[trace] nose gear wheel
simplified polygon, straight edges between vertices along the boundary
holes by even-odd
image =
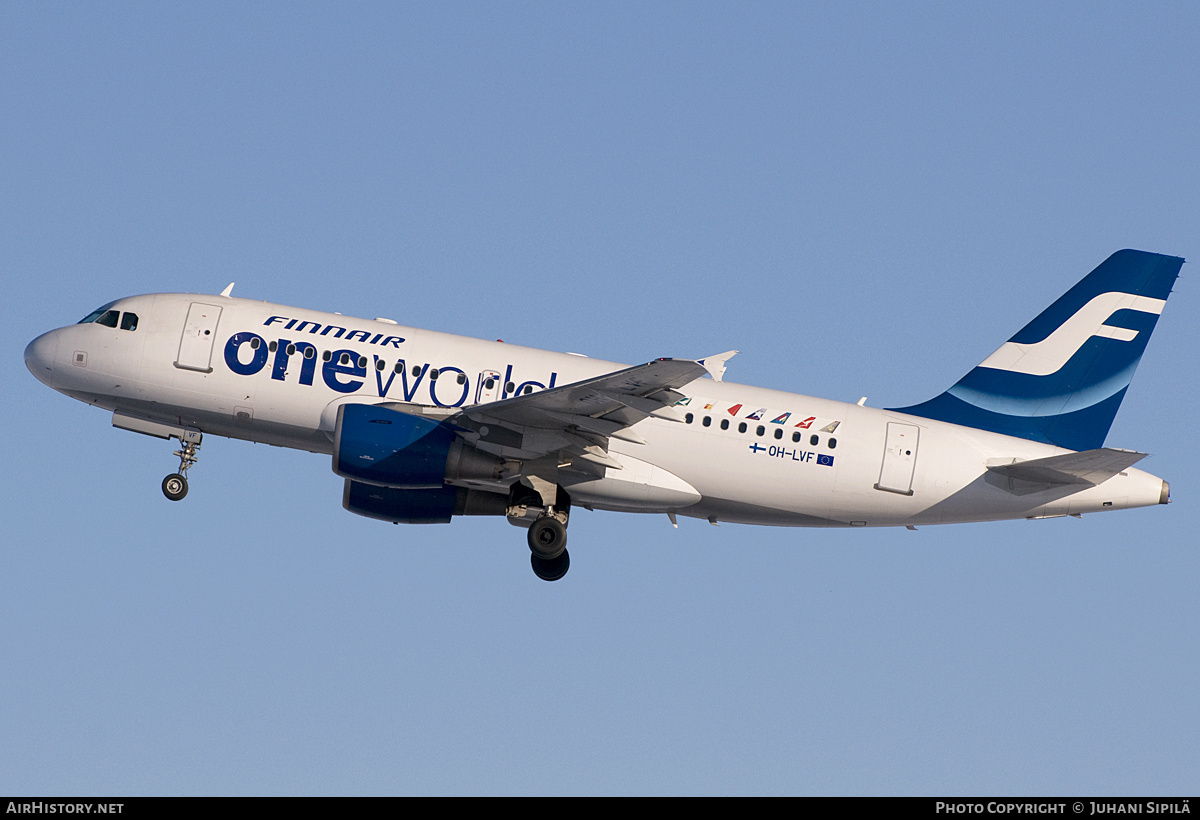
[[[175,451],[174,455],[180,458],[180,466],[178,472],[169,475],[164,478],[161,486],[164,496],[171,501],[180,501],[187,495],[188,490],[187,473],[188,469],[198,461],[197,451],[200,444],[192,442],[182,442],[180,450]]]

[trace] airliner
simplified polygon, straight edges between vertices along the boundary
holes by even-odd
[[[567,527],[573,508],[661,514],[725,523],[815,527],[897,527],[1065,516],[1169,503],[1168,482],[1133,467],[1146,454],[1103,444],[1184,259],[1124,249],[1112,255],[945,392],[916,406],[881,409],[727,382],[723,378],[731,351],[699,359],[662,358],[634,366],[408,327],[383,318],[368,320],[232,297],[232,284],[218,296],[166,293],[121,298],[92,311],[80,322],[42,334],[25,349],[26,367],[42,382],[65,395],[112,412],[113,427],[179,442],[179,468],[161,482],[167,499],[182,500],[205,433],[326,454],[343,483],[342,506],[352,513],[393,523],[447,523],[456,515],[493,515],[526,529],[532,569],[542,580],[560,579],[568,571]]]

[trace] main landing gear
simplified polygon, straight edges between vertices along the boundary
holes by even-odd
[[[166,498],[172,501],[182,500],[188,493],[187,470],[198,461],[197,451],[200,445],[200,441],[181,441],[181,449],[173,453],[180,458],[180,464],[179,471],[164,477],[162,484],[162,491]]]
[[[544,581],[555,581],[561,579],[568,571],[570,564],[569,554],[566,549],[570,502],[569,496],[562,487],[539,478],[527,476],[525,480],[534,485],[533,489],[521,483],[514,485],[507,512],[510,523],[528,527],[527,541],[531,552],[531,566],[535,574]]]
[[[561,579],[569,569],[570,561],[566,546],[567,535],[566,524],[551,514],[539,517],[529,526],[528,541],[531,551],[531,565],[534,572],[541,580],[552,581]]]

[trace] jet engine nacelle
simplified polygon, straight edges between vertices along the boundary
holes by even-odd
[[[343,506],[348,511],[374,519],[410,524],[433,523],[449,523],[453,515],[505,515],[509,496],[447,485],[430,489],[397,489],[347,480],[344,487]]]
[[[503,460],[464,444],[452,427],[444,423],[374,405],[342,404],[337,411],[332,465],[335,473],[354,482],[388,488],[408,490],[442,490],[447,480],[494,480],[501,477],[504,467]]]

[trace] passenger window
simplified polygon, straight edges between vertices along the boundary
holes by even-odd
[[[813,434],[810,438],[810,446],[817,446],[819,443],[819,436]]]
[[[801,434],[798,432],[793,432],[792,439],[793,443],[798,443],[801,438]]]
[[[136,331],[138,324],[138,316],[135,314],[130,312],[126,312],[122,315],[121,324],[121,330]]]
[[[102,314],[96,321],[96,323],[112,328],[116,328],[118,325],[119,312],[115,310],[109,310]]]
[[[705,416],[703,419],[702,423],[705,428],[711,426],[711,417]]]
[[[687,413],[685,416],[685,423],[690,424],[694,421],[694,415],[691,413]]]
[[[466,377],[464,373],[459,373],[456,378],[457,383],[461,385],[466,383]]]
[[[828,448],[832,449],[836,448],[837,442],[836,438],[830,438],[828,441]]]
[[[738,428],[738,433],[745,433],[747,430],[747,424],[744,422],[740,422]]]
[[[756,434],[760,437],[764,435],[765,431],[765,426],[759,425],[756,429]]]
[[[332,357],[332,351],[327,350],[322,353],[322,360],[326,362],[331,361]]]
[[[311,359],[315,358],[316,349],[310,346],[305,348],[304,353],[304,359]]]
[[[397,374],[401,373],[403,369],[403,364],[398,361],[394,368],[394,372]]]
[[[429,377],[432,381],[438,379],[439,375],[439,370],[435,368],[429,370]]]
[[[277,349],[277,341],[272,341],[268,343],[268,351],[274,353]]]
[[[782,439],[783,435],[783,430],[780,428],[776,428],[773,436],[777,439]]]
[[[720,426],[722,430],[728,430],[731,422],[727,419],[722,419]]]
[[[368,363],[366,357],[360,356],[358,360],[358,368],[365,368]]]

